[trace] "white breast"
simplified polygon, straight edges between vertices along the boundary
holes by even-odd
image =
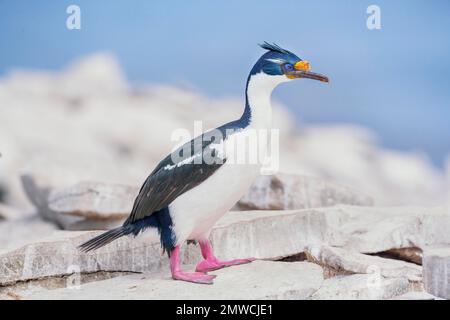
[[[250,78],[247,90],[248,101],[251,108],[251,116],[250,125],[244,129],[228,137],[221,146],[227,158],[229,158],[231,149],[238,151],[233,154],[234,161],[226,161],[214,174],[201,184],[180,196],[169,205],[169,210],[174,224],[173,229],[177,237],[177,245],[188,239],[203,239],[209,236],[209,232],[217,220],[233,207],[238,200],[244,195],[256,177],[260,174],[261,161],[265,156],[267,144],[259,142],[256,150],[258,157],[256,163],[254,159],[255,145],[251,142],[246,149],[236,148],[237,145],[245,145],[244,140],[253,135],[258,135],[258,130],[266,130],[271,128],[271,109],[270,98],[272,90],[279,84],[287,80],[285,76],[269,76],[260,72]]]
[[[260,164],[247,162],[241,163],[236,163],[236,161],[226,161],[215,173],[204,182],[180,196],[168,206],[171,214],[174,226],[174,230],[178,241],[183,241],[187,239],[203,239],[208,236],[210,230],[217,220],[232,208],[237,201],[243,196],[254,180],[260,173]],[[246,133],[243,131],[232,135],[226,142],[225,151],[230,146],[234,144],[236,139]],[[247,154],[241,156],[250,159]]]

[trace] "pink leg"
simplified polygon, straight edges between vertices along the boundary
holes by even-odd
[[[196,271],[201,272],[206,272],[215,270],[230,266],[244,264],[249,263],[257,259],[254,258],[244,259],[237,259],[226,261],[220,261],[214,256],[212,246],[208,240],[199,241],[200,246],[203,258],[204,258],[196,267]]]
[[[181,270],[180,265],[180,257],[179,259],[180,251],[180,246],[176,246],[171,252],[170,261],[170,266],[173,280],[180,280],[190,282],[205,284],[213,284],[213,279],[217,276],[213,275],[209,275],[199,272],[185,272]]]

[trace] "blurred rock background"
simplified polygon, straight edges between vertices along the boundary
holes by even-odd
[[[32,208],[23,191],[20,179],[20,174],[29,173],[47,179],[53,187],[66,187],[84,180],[117,183],[139,186],[153,168],[179,141],[172,141],[172,133],[175,129],[184,128],[192,132],[194,120],[203,120],[204,131],[240,116],[243,103],[239,97],[216,99],[209,98],[196,91],[174,86],[132,86],[128,84],[116,59],[111,54],[94,54],[76,61],[59,72],[22,70],[12,72],[0,80],[0,190],[1,202],[24,212]],[[274,128],[280,129],[280,171],[323,178],[355,189],[372,196],[376,205],[443,205],[448,201],[449,187],[449,173],[437,168],[422,153],[394,151],[378,146],[376,134],[367,129],[353,125],[297,126],[286,106],[274,101]]]

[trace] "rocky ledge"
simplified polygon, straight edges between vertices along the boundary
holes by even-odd
[[[303,262],[288,263],[264,261],[257,261],[253,263],[215,271],[210,273],[217,275],[214,285],[201,285],[177,281],[173,281],[168,273],[145,273],[137,275],[130,275],[82,285],[75,291],[73,287],[35,292],[31,292],[26,298],[31,299],[173,299],[180,300],[199,299],[203,300],[212,299],[306,299],[319,289],[323,281],[322,269],[313,263]],[[303,281],[299,281],[299,275],[301,275]]]
[[[213,286],[208,287],[169,280],[167,257],[162,254],[156,235],[149,234],[135,238],[122,238],[97,251],[86,254],[79,252],[76,246],[102,231],[59,231],[39,240],[34,240],[13,250],[0,251],[0,296],[4,298],[25,299],[77,299],[82,297],[103,299],[142,298],[150,299],[168,297],[183,299],[221,298],[240,299],[266,298],[287,299],[374,299],[407,298],[424,292],[424,288],[429,288],[428,279],[435,282],[444,276],[431,270],[429,275],[422,277],[423,269],[421,265],[410,261],[410,251],[421,252],[435,246],[450,243],[450,236],[447,230],[450,220],[450,213],[445,208],[368,207],[345,205],[340,205],[332,207],[291,210],[229,212],[216,224],[211,235],[211,241],[219,258],[228,259],[251,256],[260,259],[252,264],[220,270]],[[184,246],[183,263],[190,269],[200,258],[199,249],[195,243]],[[430,293],[447,299],[446,290],[435,290]],[[70,290],[74,285],[81,290]],[[106,286],[115,290],[105,290]]]

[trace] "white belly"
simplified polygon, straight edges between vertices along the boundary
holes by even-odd
[[[169,209],[174,225],[173,229],[177,237],[177,244],[183,243],[186,239],[194,239],[198,240],[208,237],[210,231],[214,224],[227,212],[233,207],[246,192],[260,172],[261,165],[257,162],[235,163],[238,161],[226,161],[215,173],[204,182],[180,196],[169,205]],[[247,155],[248,150],[245,150],[244,158],[250,160],[251,158]],[[228,139],[226,143],[227,145],[233,144],[233,139]]]
[[[180,196],[169,205],[169,210],[174,224],[173,229],[176,235],[177,245],[188,239],[202,239],[207,238],[211,229],[218,219],[224,215],[246,192],[260,172],[262,161],[265,156],[267,144],[258,139],[258,146],[256,150],[259,159],[255,162],[251,161],[246,164],[226,161],[214,174],[201,184]],[[251,76],[248,83],[247,94],[249,106],[251,106],[251,116],[250,125],[245,129],[232,135],[225,141],[226,145],[233,144],[233,139],[238,139],[244,135],[253,133],[257,130],[266,130],[270,128],[271,122],[271,113],[270,96],[272,91],[278,84],[290,80],[284,76],[270,76],[261,72]],[[244,159],[251,159],[254,154],[255,143],[251,143],[248,150],[244,150]],[[229,159],[228,146],[224,155]],[[238,150],[236,159],[243,155]]]

